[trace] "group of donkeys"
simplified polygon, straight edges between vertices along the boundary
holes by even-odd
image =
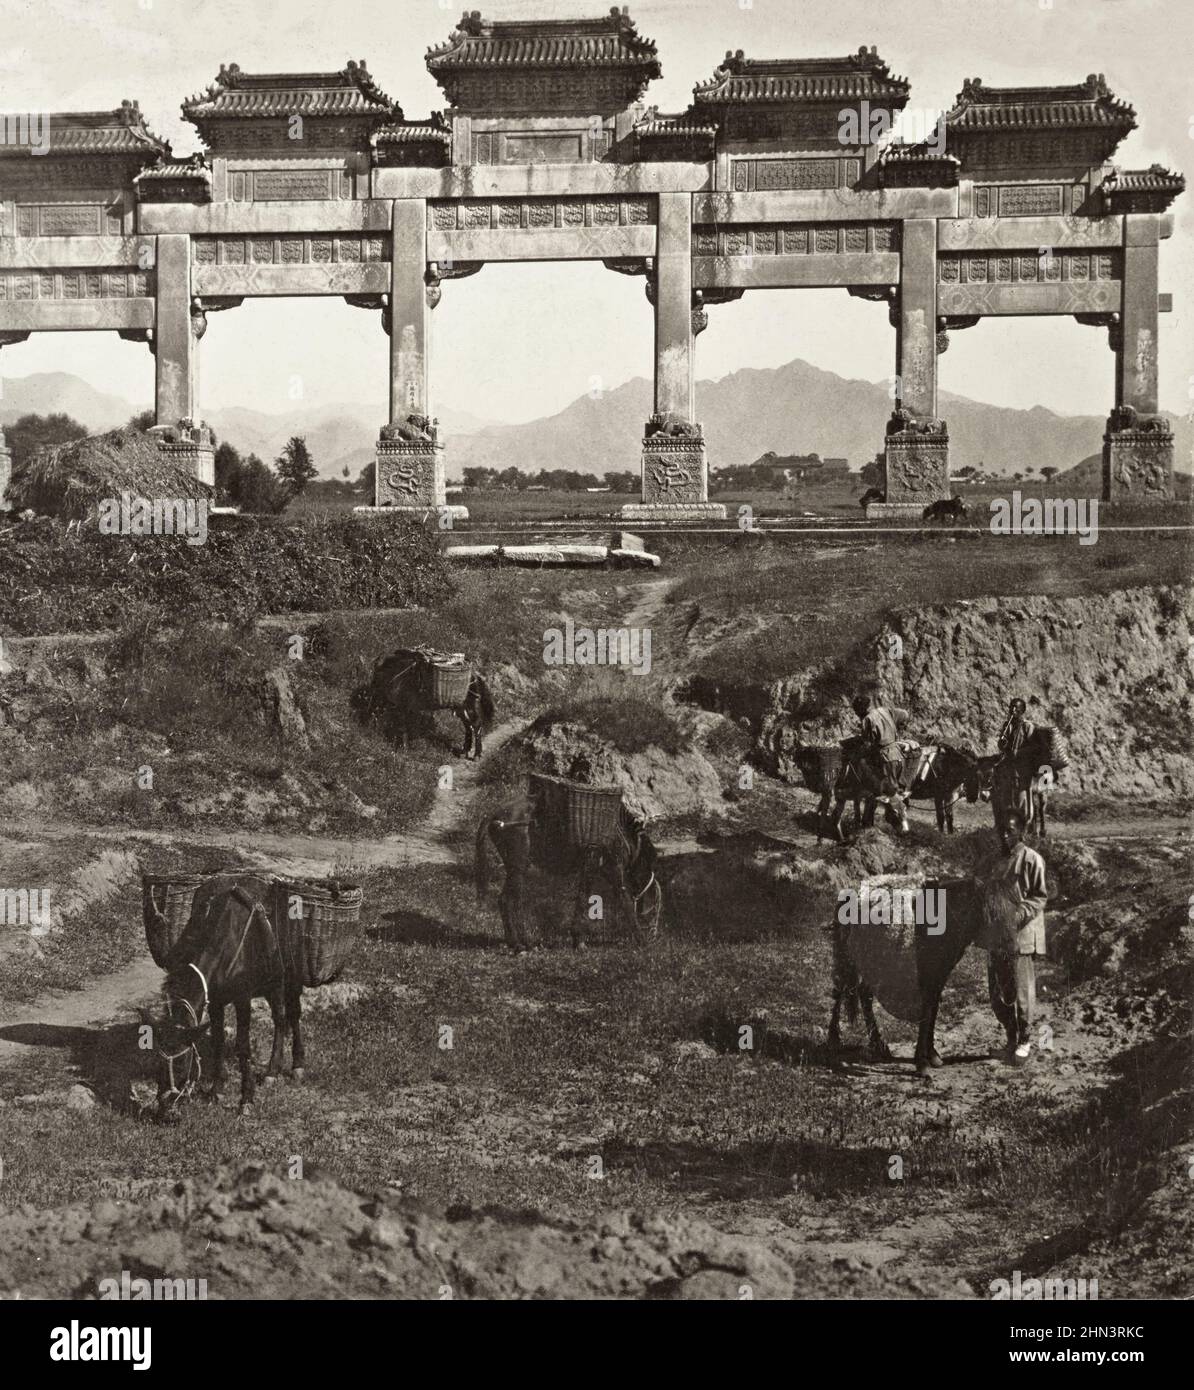
[[[1028,736],[1014,756],[1002,753],[983,755],[949,744],[906,747],[903,789],[884,792],[882,776],[861,736],[845,740],[837,745],[800,747],[794,757],[805,786],[821,797],[818,809],[818,841],[827,832],[841,843],[845,838],[843,823],[845,807],[853,801],[855,827],[872,826],[878,804],[884,804],[886,821],[903,834],[908,830],[906,801],[925,800],[934,804],[939,832],[954,833],[953,807],[964,797],[969,804],[988,799],[992,807],[995,826],[1005,847],[1013,830],[1030,830],[1045,838],[1049,782],[1050,730],[1041,727]]]
[[[251,1000],[264,996],[274,1017],[274,1039],[266,1079],[273,1080],[282,1072],[286,1034],[290,1034],[294,1079],[302,1080],[301,996],[303,985],[280,947],[278,932],[266,908],[268,884],[252,874],[213,878],[196,892],[190,921],[169,957],[164,985],[165,1015],[156,1024],[159,1071],[159,1114],[175,1118],[177,1102],[196,1088],[201,1069],[200,1039],[211,1033],[212,1093],[218,1095],[224,1068],[224,1014],[229,1005],[235,1008],[242,1107],[252,1102],[255,1087],[249,1046]],[[524,879],[531,868],[576,876],[582,903],[596,879],[612,887],[614,909],[624,928],[640,940],[658,930],[663,902],[655,849],[641,820],[622,807],[616,840],[596,851],[563,853],[542,823],[533,800],[523,799],[480,821],[476,836],[475,882],[479,899],[488,887],[487,851],[496,850],[506,874],[500,905],[508,943],[517,951],[528,947],[522,924]],[[1044,787],[1024,798],[1047,755],[1042,728],[1029,736],[1015,756],[979,756],[951,745],[909,750],[904,796],[934,800],[939,830],[953,832],[952,807],[962,794],[972,803],[989,794],[1004,844],[1032,818],[1044,836]],[[806,786],[821,795],[819,818],[840,838],[843,807],[853,798],[856,824],[873,823],[876,805],[882,800],[894,825],[908,829],[902,794],[884,795],[881,779],[859,738],[831,747],[805,747],[796,756]],[[921,1003],[916,1060],[919,1071],[941,1063],[932,1043],[937,1007],[948,974],[981,929],[980,892],[971,880],[956,880],[947,885],[953,903],[942,935],[917,932],[916,951]],[[406,736],[425,714],[416,679],[418,648],[382,659],[355,701],[363,719],[375,719]],[[872,995],[835,932],[835,1002],[829,1037],[836,1042],[840,1006],[861,1006],[872,1049],[886,1053],[872,1011]],[[493,697],[481,676],[471,676],[457,714],[465,728],[466,751],[475,757],[494,714]]]

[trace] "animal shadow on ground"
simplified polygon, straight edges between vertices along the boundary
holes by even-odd
[[[673,1191],[677,1189],[713,1200],[738,1200],[774,1198],[812,1187],[819,1195],[873,1193],[886,1170],[887,1154],[876,1149],[851,1149],[816,1140],[795,1138],[755,1142],[728,1147],[684,1141],[661,1141],[640,1145],[619,1141],[605,1145],[602,1157],[606,1169],[630,1169],[663,1182]]]
[[[71,1062],[79,1077],[95,1094],[99,1101],[119,1111],[132,1108],[132,1086],[134,1082],[153,1082],[156,1078],[156,1053],[141,1046],[141,1022],[126,1022],[93,1028],[30,1023],[0,1028],[0,1039],[30,1046],[70,1049]]]
[[[466,929],[414,909],[397,908],[383,913],[366,933],[370,938],[389,944],[427,945],[457,949],[494,949],[501,943],[493,936]]]

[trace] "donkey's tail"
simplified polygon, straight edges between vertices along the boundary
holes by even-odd
[[[489,872],[487,845],[491,822],[489,818],[482,818],[478,824],[475,840],[474,883],[478,903],[484,901],[488,892]]]

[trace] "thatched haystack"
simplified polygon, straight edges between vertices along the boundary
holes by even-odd
[[[7,490],[8,506],[17,513],[27,509],[64,520],[81,520],[95,516],[103,499],[120,497],[122,492],[146,498],[212,499],[213,489],[196,478],[188,468],[168,459],[159,448],[155,437],[130,426],[44,450],[15,468]]]

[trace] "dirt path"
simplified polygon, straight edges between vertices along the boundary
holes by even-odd
[[[48,994],[0,1020],[0,1066],[37,1054],[51,1031],[124,1021],[141,1005],[151,1003],[159,994],[163,971],[145,954],[120,970],[96,979],[82,992]]]

